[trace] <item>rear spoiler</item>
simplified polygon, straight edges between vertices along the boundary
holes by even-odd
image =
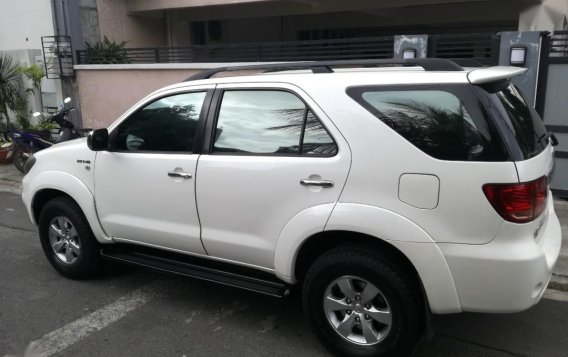
[[[487,68],[475,69],[468,73],[467,77],[470,83],[473,84],[479,85],[503,81],[507,81],[514,77],[523,74],[528,70],[526,68],[522,68],[509,66],[497,66]]]

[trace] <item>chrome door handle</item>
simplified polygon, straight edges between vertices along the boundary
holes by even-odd
[[[302,179],[301,181],[300,179],[300,184],[304,186],[316,186],[326,188],[332,188],[334,185],[333,181],[323,180],[312,180]]]
[[[168,172],[168,176],[170,177],[177,178],[182,178],[188,180],[192,178],[192,174],[183,172]]]

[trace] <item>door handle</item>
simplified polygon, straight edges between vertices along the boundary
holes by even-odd
[[[300,184],[304,186],[316,186],[326,188],[332,188],[334,185],[333,181],[323,180],[314,180],[302,179],[301,181],[300,179]]]
[[[183,172],[168,172],[168,176],[170,177],[177,178],[182,178],[188,180],[192,178],[192,174]]]

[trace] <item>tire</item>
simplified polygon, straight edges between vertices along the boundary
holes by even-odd
[[[25,163],[28,157],[38,151],[36,148],[26,143],[21,143],[16,145],[14,152],[13,158],[15,167],[21,172],[25,174],[24,167]]]
[[[102,265],[99,253],[99,245],[94,236],[86,219],[79,206],[68,197],[56,197],[45,204],[41,212],[38,224],[40,240],[44,252],[51,265],[63,276],[73,279],[86,279],[97,275],[101,270]]]
[[[422,298],[418,284],[410,275],[396,265],[393,260],[371,250],[347,246],[333,249],[325,253],[316,260],[309,269],[304,282],[302,294],[304,310],[314,334],[333,353],[338,356],[406,356],[413,352],[423,332],[425,312]]]

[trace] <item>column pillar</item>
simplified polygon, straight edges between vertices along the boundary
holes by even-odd
[[[499,61],[499,65],[504,66],[511,66],[511,52],[512,48],[525,48],[525,63],[517,66],[523,67],[528,69],[526,73],[513,79],[513,83],[515,84],[523,91],[531,105],[535,106],[536,94],[536,88],[538,75],[541,41],[541,31],[532,31],[518,32],[501,32],[501,39]]]
[[[396,35],[394,42],[394,59],[402,59],[405,50],[416,50],[416,58],[427,58],[428,39],[428,35]]]

